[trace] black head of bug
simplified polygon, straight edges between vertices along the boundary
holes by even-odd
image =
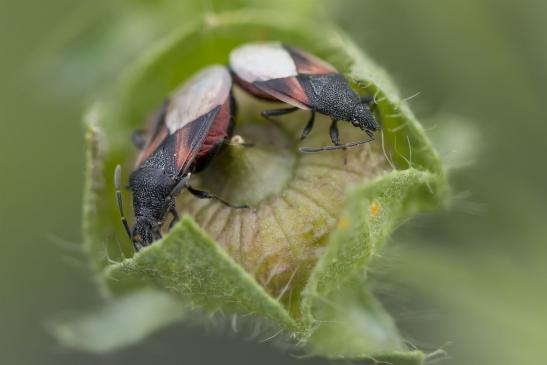
[[[131,230],[131,240],[138,251],[141,248],[149,245],[153,242],[161,238],[161,234],[160,230],[161,226],[161,222],[159,222],[153,218],[145,216],[136,216],[135,223]]]
[[[353,126],[358,127],[363,130],[375,131],[378,129],[378,125],[375,119],[372,111],[368,105],[364,103],[359,103],[355,105],[355,106],[352,112],[351,122]]]
[[[168,212],[174,208],[174,188],[178,186],[178,180],[166,174],[164,170],[151,166],[144,166],[134,171],[131,175],[129,181],[129,186],[133,193],[133,206],[135,214],[135,222],[130,232],[131,238],[135,246],[146,246],[150,244],[161,237],[160,229]]]

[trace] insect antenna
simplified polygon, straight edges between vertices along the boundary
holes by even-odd
[[[300,146],[299,151],[305,153],[311,153],[323,151],[334,150],[345,149],[353,147],[359,145],[363,144],[368,143],[374,140],[374,135],[369,130],[365,131],[370,138],[366,140],[352,142],[341,145],[336,145],[316,147],[301,147]]]
[[[129,240],[131,241],[131,235],[127,220],[124,214],[123,210],[122,197],[120,189],[121,166],[122,165],[117,165],[115,171],[114,179],[116,194],[116,198],[117,204],[121,218],[123,224],[128,235]]]

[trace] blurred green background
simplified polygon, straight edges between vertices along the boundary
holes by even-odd
[[[450,163],[455,198],[450,210],[408,222],[399,230],[373,271],[377,292],[383,297],[408,342],[429,351],[443,347],[449,354],[448,364],[545,364],[547,353],[547,175],[545,156],[547,81],[547,1],[462,0],[458,1],[393,0],[389,1],[279,1],[274,3],[246,1],[81,1],[53,0],[47,1],[0,1],[0,139],[0,231],[3,243],[0,258],[0,364],[144,364],[162,358],[162,363],[317,363],[327,363],[316,359],[299,360],[268,345],[242,339],[225,330],[206,330],[181,325],[170,328],[137,347],[106,356],[90,356],[61,348],[46,332],[47,323],[66,312],[88,308],[100,302],[84,258],[79,252],[81,195],[84,168],[81,114],[84,107],[128,62],[168,31],[206,12],[228,10],[251,4],[257,7],[276,6],[285,11],[303,11],[310,17],[326,16],[350,34],[377,62],[388,69],[406,96],[421,92],[410,103]]]

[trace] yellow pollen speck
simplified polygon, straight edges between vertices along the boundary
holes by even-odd
[[[347,229],[349,227],[350,223],[349,219],[348,218],[343,216],[343,217],[340,218],[338,222],[338,229],[343,230]]]
[[[374,200],[370,205],[370,213],[372,217],[376,217],[379,213],[381,209],[381,207],[380,203],[376,200]]]

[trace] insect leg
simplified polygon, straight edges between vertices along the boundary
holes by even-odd
[[[361,103],[371,106],[371,104],[373,105],[377,105],[374,95],[364,95],[360,97]]]
[[[191,175],[190,172],[189,174],[183,177],[174,187],[171,191],[168,197],[168,199],[175,199],[180,193],[183,188],[188,186],[188,180]]]
[[[369,138],[370,139],[360,141],[352,142],[344,144],[337,144],[333,138],[333,133],[334,133],[336,138],[338,136],[336,133],[338,129],[333,127],[334,124],[336,126],[334,119],[331,125],[331,139],[333,140],[334,146],[309,147],[303,147],[299,148],[299,152],[310,153],[324,151],[343,149],[349,148],[370,142],[374,140],[374,135],[372,131],[366,130],[365,131]],[[336,129],[336,132],[333,132],[334,129]]]
[[[300,140],[302,140],[306,138],[313,128],[315,119],[315,112],[313,109],[311,112],[311,116],[308,122],[305,127],[302,131],[300,136]]]
[[[368,143],[374,140],[374,138],[369,138],[368,140],[364,140],[360,141],[352,142],[345,144],[331,146],[313,147],[303,147],[299,148],[299,151],[305,153],[310,153],[324,151],[335,150],[351,148],[352,147],[363,144]]]
[[[203,199],[213,199],[217,200],[227,206],[233,208],[249,208],[249,206],[245,205],[233,205],[225,201],[212,193],[200,190],[194,188],[187,184],[187,188],[190,193],[198,198]]]
[[[340,145],[339,136],[339,132],[337,124],[338,121],[334,119],[332,119],[332,123],[331,123],[329,131],[331,140],[334,145],[336,146]]]
[[[131,138],[131,140],[133,144],[138,150],[142,150],[145,147],[146,143],[145,131],[141,130],[136,130],[132,133]]]
[[[173,216],[173,218],[169,225],[169,229],[171,229],[173,225],[179,221],[180,217],[178,213],[174,207],[170,209],[170,212]]]
[[[114,179],[115,185],[116,195],[116,199],[118,207],[122,222],[130,240],[132,241],[132,236],[125,216],[123,210],[122,197],[120,189],[121,166],[122,165],[117,165],[115,171]]]
[[[264,118],[269,119],[273,116],[278,116],[288,114],[292,112],[294,112],[299,109],[296,107],[292,107],[288,108],[274,109],[266,110],[262,111],[261,114]]]

